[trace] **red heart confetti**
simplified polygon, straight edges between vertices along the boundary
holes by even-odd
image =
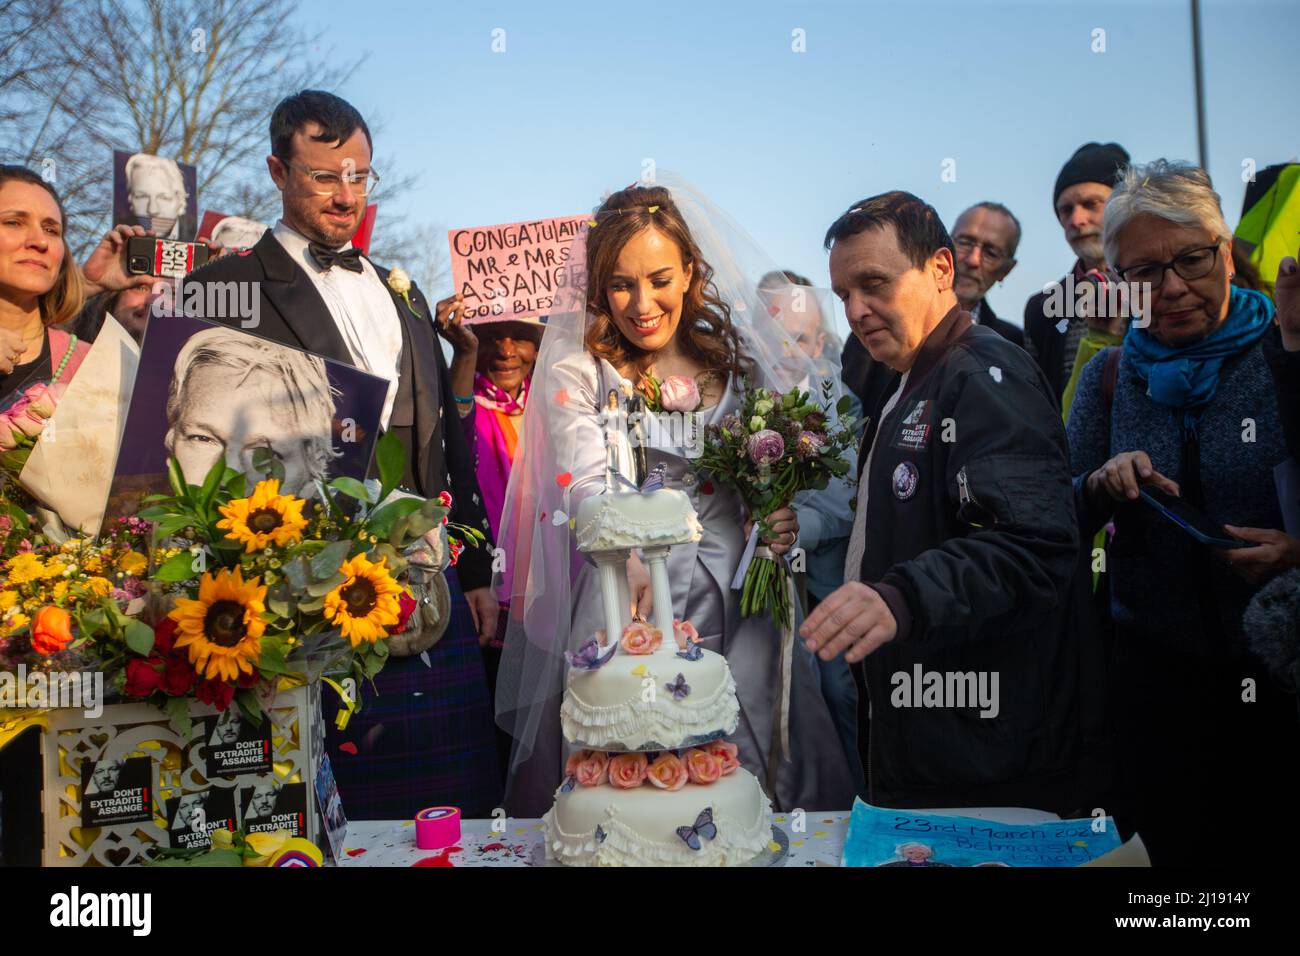
[[[338,749],[343,752],[353,755],[358,754],[358,749],[355,743],[349,741],[340,744]]]
[[[556,391],[554,398],[555,402],[560,405],[566,405],[570,399],[567,390],[563,388]]]
[[[711,495],[714,493],[714,487],[711,481],[706,480],[700,484],[699,488],[702,494]]]
[[[776,305],[771,305],[768,309],[769,314],[774,317],[781,313],[781,308]]]
[[[358,848],[354,849],[348,849],[344,851],[348,856],[354,858],[364,854],[368,851],[364,848]]]
[[[424,858],[411,865],[414,867],[455,867],[449,858],[449,850],[443,850],[433,856]]]
[[[556,481],[559,486],[566,489],[572,481],[572,475],[569,471],[556,476]]]
[[[541,512],[539,516],[539,523],[543,522],[545,520],[547,513],[545,512]]]

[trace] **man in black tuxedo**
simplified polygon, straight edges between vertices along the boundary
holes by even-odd
[[[434,321],[434,311],[416,286],[403,284],[350,245],[378,175],[371,169],[372,141],[364,119],[349,103],[329,93],[307,90],[285,98],[276,108],[270,123],[271,147],[267,167],[282,195],[283,216],[252,248],[221,257],[193,274],[191,280],[205,283],[254,282],[259,296],[255,323],[238,316],[204,316],[366,371],[390,381],[381,426],[399,436],[410,462],[402,485],[428,498],[448,490],[454,498],[450,520],[484,531],[487,546],[467,547],[448,576],[456,607],[460,584],[481,646],[495,636],[499,608],[490,586],[493,558],[490,531]],[[488,815],[499,797],[491,715],[480,655],[472,640],[460,647],[464,612],[454,613],[447,635],[423,656],[392,659],[377,681],[380,692],[349,725],[343,751],[333,756],[340,787],[351,818],[408,818],[431,801],[462,806],[468,816]],[[492,771],[474,771],[482,748]],[[460,704],[472,697],[473,712]]]

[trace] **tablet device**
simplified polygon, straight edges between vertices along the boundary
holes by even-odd
[[[1201,543],[1212,547],[1232,549],[1251,546],[1249,542],[1231,536],[1221,525],[1190,506],[1180,498],[1169,494],[1153,486],[1147,486],[1140,489],[1141,500],[1154,509],[1190,536]]]

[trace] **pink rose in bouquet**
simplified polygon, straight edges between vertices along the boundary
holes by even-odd
[[[720,761],[722,775],[729,775],[739,768],[738,745],[722,740],[717,740],[706,745],[703,749]]]
[[[757,432],[750,437],[748,443],[748,453],[751,461],[759,465],[770,465],[780,460],[784,453],[785,447],[784,441],[779,433],[770,429],[764,429]]]
[[[665,379],[659,386],[659,396],[662,409],[666,411],[691,412],[698,408],[701,400],[696,381],[689,376],[673,375]]]
[[[605,752],[590,750],[583,750],[570,756],[566,762],[565,775],[572,777],[582,786],[592,787],[601,785],[608,780],[609,757]]]
[[[635,655],[648,655],[653,653],[661,646],[662,638],[662,631],[644,622],[633,622],[626,627],[622,635],[621,646],[625,652]]]
[[[647,775],[650,783],[657,788],[672,791],[676,791],[682,789],[688,781],[688,772],[681,759],[671,752],[663,752],[648,768]]]
[[[723,764],[721,758],[698,748],[692,748],[683,755],[686,769],[690,782],[699,785],[707,785],[716,782],[723,774]]]
[[[646,780],[648,763],[646,755],[642,753],[622,753],[611,758],[608,765],[609,783],[616,788],[625,789],[633,789],[640,786]]]

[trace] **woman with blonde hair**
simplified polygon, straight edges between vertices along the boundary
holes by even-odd
[[[65,216],[57,191],[36,173],[21,166],[0,165],[0,412],[35,384],[67,384],[89,347],[56,326],[74,318],[83,306],[84,290],[80,270],[70,256],[64,238]]]

